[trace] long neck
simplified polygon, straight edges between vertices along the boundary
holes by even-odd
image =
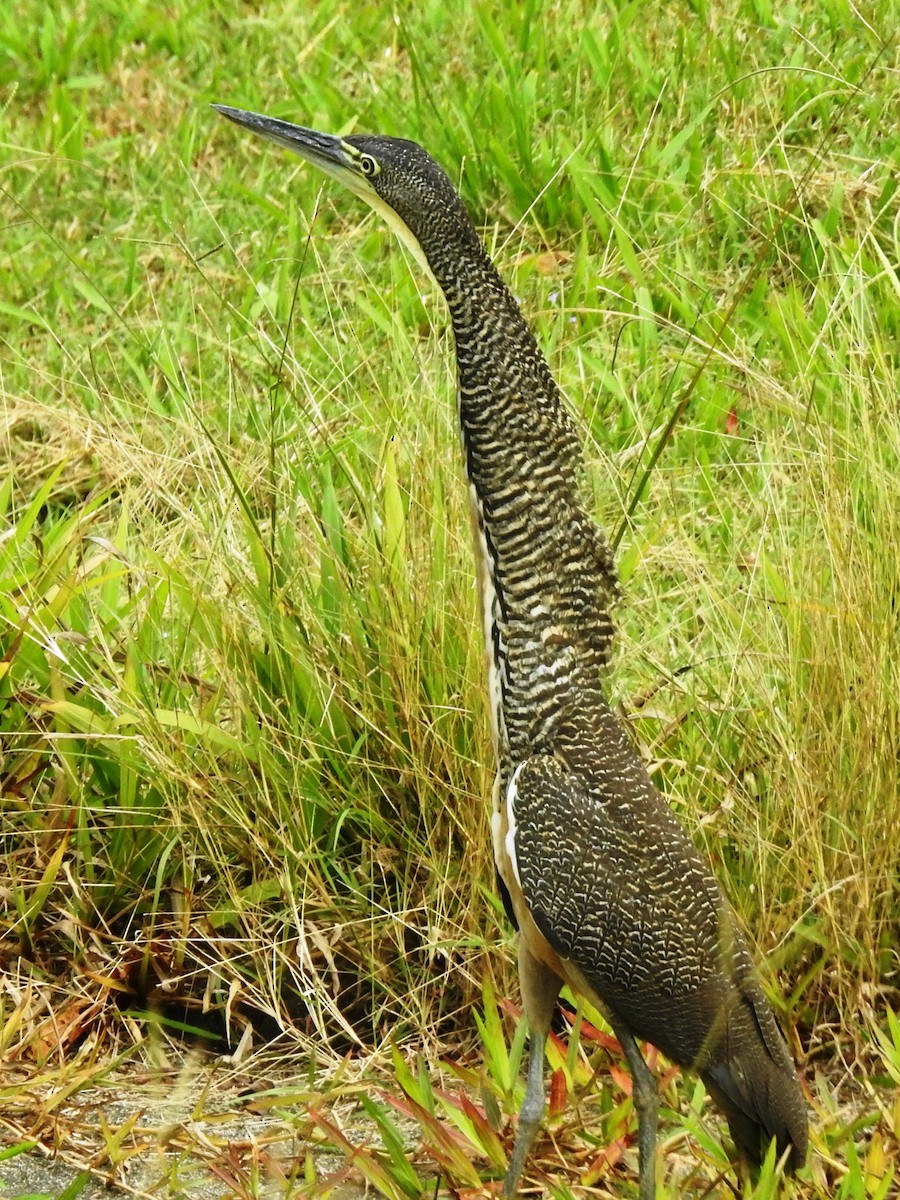
[[[470,487],[497,739],[501,765],[550,734],[550,725],[564,703],[571,702],[573,684],[596,688],[600,669],[608,660],[613,630],[608,608],[618,592],[611,556],[602,534],[586,513],[577,494],[582,449],[548,367],[515,302],[477,240],[458,253],[429,255],[429,262],[447,299],[456,340],[461,428]]]

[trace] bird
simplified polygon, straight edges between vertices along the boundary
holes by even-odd
[[[639,1200],[655,1200],[659,1094],[637,1042],[653,1044],[673,1062],[698,1073],[727,1121],[739,1158],[752,1169],[760,1164],[773,1138],[789,1172],[804,1164],[808,1145],[807,1112],[798,1076],[738,923],[712,872],[651,780],[638,751],[607,699],[606,682],[614,635],[612,611],[621,593],[610,545],[583,502],[583,443],[530,327],[485,249],[465,205],[447,174],[423,148],[409,139],[361,134],[339,137],[218,103],[213,108],[229,121],[291,151],[347,188],[383,217],[445,296],[454,335],[463,461],[470,499],[496,774],[490,824],[496,872],[504,905],[518,933],[518,970],[528,1041],[525,1093],[501,1194],[507,1200],[516,1195],[545,1107],[544,1055],[553,1012],[563,984],[596,1005],[608,1020],[629,1066],[638,1130]]]

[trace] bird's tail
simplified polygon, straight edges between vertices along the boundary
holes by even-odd
[[[752,977],[744,979],[740,995],[729,1012],[724,1036],[700,1073],[711,1095],[726,1117],[734,1142],[751,1167],[759,1167],[773,1137],[780,1155],[789,1150],[787,1169],[793,1171],[802,1166],[807,1154],[808,1130],[806,1106],[795,1069],[768,1002],[757,980]]]

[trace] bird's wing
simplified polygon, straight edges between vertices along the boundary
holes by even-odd
[[[791,1060],[733,917],[712,876],[652,784],[629,769],[627,755],[605,775],[586,752],[580,756],[570,743],[563,754],[533,754],[515,769],[507,790],[507,843],[524,900],[538,929],[559,957],[577,966],[576,987],[585,980],[600,1001],[625,1022],[634,1034],[655,1044],[675,1062],[699,1069],[728,1120],[736,1141],[754,1162],[759,1160],[761,1138],[777,1137],[779,1152],[792,1144],[792,1163],[802,1164],[806,1146],[806,1110]]]
[[[640,991],[648,987],[658,994],[682,994],[702,985],[712,968],[718,942],[718,894],[708,872],[701,875],[702,888],[693,879],[697,854],[658,796],[661,837],[652,840],[628,824],[628,812],[605,804],[602,789],[594,780],[590,786],[553,754],[535,754],[519,765],[511,777],[506,796],[509,835],[507,841],[526,904],[538,927],[557,954],[576,963],[602,997],[609,991]]]

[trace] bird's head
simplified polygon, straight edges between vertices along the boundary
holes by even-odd
[[[228,120],[292,151],[351,190],[379,212],[425,267],[436,274],[442,250],[459,247],[461,243],[478,246],[477,233],[449,177],[417,143],[403,139],[371,135],[355,135],[341,138],[240,109],[217,104],[212,107]]]

